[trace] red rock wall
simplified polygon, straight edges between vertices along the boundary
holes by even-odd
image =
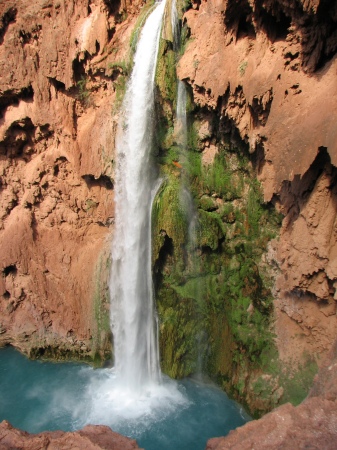
[[[97,314],[108,314],[107,290],[109,243],[114,214],[113,195],[113,175],[114,135],[117,119],[113,114],[119,72],[111,69],[110,63],[126,59],[132,27],[141,2],[124,2],[122,6],[114,2],[98,0],[45,1],[13,0],[0,3],[0,301],[0,344],[10,343],[29,353],[32,348],[37,355],[40,350],[61,346],[65,353],[70,349],[81,357],[92,356],[92,352],[103,346],[110,348],[108,332],[99,329]]]
[[[299,406],[295,407],[288,403],[276,409],[257,421],[252,421],[231,432],[226,437],[209,439],[205,450],[242,450],[256,448],[263,450],[277,449],[288,450],[309,448],[314,449],[334,450],[336,446],[337,430],[335,425],[337,420],[337,369],[337,341],[330,351],[314,381],[314,384],[307,398]]]
[[[267,258],[271,267],[277,267],[278,273],[275,286],[276,326],[280,356],[288,361],[292,359],[300,360],[304,353],[317,356],[327,351],[336,336],[336,282],[337,278],[336,225],[337,105],[337,56],[337,1],[269,0],[209,0],[193,2],[193,8],[186,12],[184,19],[191,33],[185,53],[179,62],[178,75],[192,86],[195,101],[202,107],[219,112],[221,129],[231,132],[234,140],[237,132],[242,140],[247,143],[255,161],[258,177],[262,184],[266,201],[270,201],[285,215],[279,240],[272,244]]]
[[[0,447],[2,450],[9,449],[16,449],[29,450],[53,448],[60,450],[80,449],[83,450],[131,450],[140,449],[135,440],[122,436],[112,431],[109,427],[100,425],[88,425],[81,430],[73,432],[54,431],[50,432],[45,432],[37,434],[30,434],[14,428],[6,421],[0,422],[0,438],[1,442]]]

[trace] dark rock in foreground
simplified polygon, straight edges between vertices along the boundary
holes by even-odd
[[[295,407],[288,403],[274,410],[259,420],[250,422],[239,428],[229,433],[227,437],[209,439],[206,450],[244,450],[248,449],[269,450],[275,449],[290,450],[299,449],[318,450],[335,450],[337,446],[337,341],[331,351],[329,357],[321,368],[308,397],[299,406]]]
[[[97,450],[101,449],[108,450],[128,450],[139,449],[136,441],[113,432],[109,427],[100,425],[88,425],[79,431],[73,432],[65,432],[61,431],[45,432],[37,434],[32,434],[13,428],[7,420],[0,423],[0,450],[42,450],[46,449],[51,450]]]

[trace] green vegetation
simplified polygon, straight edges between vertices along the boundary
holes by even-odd
[[[165,102],[169,102],[170,106],[174,107],[176,103],[177,91],[176,61],[176,56],[173,50],[173,46],[171,42],[161,39],[160,41],[158,55],[158,60],[156,72],[156,83],[159,90],[159,94],[164,101]]]
[[[239,66],[238,69],[238,70],[240,74],[240,76],[244,76],[248,63],[247,61],[242,61]]]
[[[157,158],[164,181],[155,199],[153,207],[153,260],[156,302],[160,320],[160,348],[162,370],[173,377],[182,377],[200,371],[209,375],[241,401],[245,399],[251,378],[244,373],[262,373],[263,356],[266,350],[272,351],[274,347],[272,329],[272,297],[268,286],[273,284],[260,261],[270,239],[276,237],[280,224],[280,217],[273,208],[264,204],[261,190],[245,147],[239,148],[233,146],[226,135],[216,134],[211,137],[218,150],[211,164],[204,164],[202,160],[203,142],[199,136],[199,128],[202,121],[202,111],[197,111],[188,94],[188,120],[187,147],[184,151],[176,140],[174,125],[174,116],[176,97],[174,56],[170,42],[161,42],[156,80],[158,85],[157,98]],[[184,204],[182,192],[187,184],[192,194],[196,216],[193,235],[189,233],[191,214]],[[261,409],[271,407],[267,399]]]
[[[109,256],[102,254],[99,259],[98,265],[96,270],[95,283],[95,287],[93,303],[94,307],[95,327],[92,339],[92,346],[93,362],[96,367],[100,367],[104,361],[111,358],[111,350],[112,352],[111,341],[110,314],[110,297],[109,288],[107,282],[109,276],[111,261]]]
[[[89,106],[90,104],[90,91],[87,86],[88,78],[83,76],[77,83],[76,87],[77,85],[78,92],[77,96],[81,103],[85,106]]]
[[[123,101],[126,90],[127,84],[127,75],[120,74],[117,78],[113,83],[113,84],[116,94],[114,105],[114,112],[118,111]]]
[[[312,386],[314,377],[318,370],[317,362],[309,355],[304,355],[304,361],[298,365],[284,365],[279,361],[277,353],[275,349],[266,349],[262,355],[262,367],[265,373],[271,375],[274,379],[277,378],[279,386],[282,386],[283,393],[282,398],[282,402],[290,402],[295,406],[301,403],[307,395],[311,386]],[[263,389],[267,391],[267,395],[272,396],[272,391],[268,391],[263,380],[257,380],[258,384],[253,386],[256,393],[259,386]]]
[[[84,208],[86,212],[88,212],[94,210],[98,205],[98,203],[91,199],[87,199],[85,202],[85,204]]]
[[[128,61],[117,61],[113,63],[109,63],[108,66],[108,68],[114,70],[112,71],[117,71],[123,75],[129,76],[131,72],[132,68],[132,64],[131,64],[130,60]]]
[[[306,397],[313,383],[313,380],[318,371],[318,367],[316,362],[309,357],[306,362],[299,366],[298,370],[294,374],[290,368],[282,373],[281,377],[280,382],[284,389],[284,393],[283,402],[290,402],[296,406],[302,402]]]
[[[263,203],[260,187],[249,167],[248,157],[241,149],[229,150],[224,144],[211,165],[202,165],[196,128],[192,127],[189,139],[190,144],[187,159],[180,170],[171,164],[179,158],[179,148],[175,143],[162,151],[159,161],[168,177],[154,203],[154,259],[156,270],[160,272],[157,294],[157,299],[161,320],[161,344],[164,367],[170,367],[165,358],[174,354],[173,345],[179,347],[179,363],[175,360],[170,374],[188,375],[195,365],[195,348],[200,332],[204,331],[202,344],[206,357],[203,362],[203,368],[210,375],[225,382],[234,366],[240,365],[242,360],[246,360],[256,368],[261,364],[261,354],[265,348],[273,347],[273,336],[270,330],[270,318],[272,310],[272,297],[261,276],[259,262],[269,240],[276,235],[280,222],[280,217]],[[188,241],[187,228],[188,222],[181,205],[182,174],[186,171],[198,211],[193,250]],[[232,343],[230,348],[225,348],[224,336]],[[174,335],[177,326],[180,333]],[[215,317],[218,325],[214,325]]]

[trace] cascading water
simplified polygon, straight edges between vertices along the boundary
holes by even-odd
[[[122,426],[125,434],[133,434],[136,420],[138,432],[147,426],[148,421],[162,420],[179,405],[187,405],[188,401],[180,391],[175,383],[167,379],[161,384],[161,377],[157,339],[157,323],[153,298],[151,255],[151,215],[152,203],[160,182],[155,175],[155,171],[151,161],[151,151],[153,142],[154,108],[154,87],[156,66],[160,35],[166,0],[157,3],[146,21],[141,33],[134,60],[134,66],[124,99],[116,142],[117,162],[115,181],[115,233],[112,245],[112,266],[110,283],[111,303],[111,325],[114,338],[114,348],[115,364],[113,369],[100,374],[93,381],[90,387],[89,397],[91,401],[87,422],[107,424],[118,429]]]
[[[151,259],[151,206],[155,190],[153,173],[150,158],[153,136],[154,82],[161,25],[165,5],[163,0],[155,9],[148,18],[143,29],[134,60],[134,67],[124,102],[117,140],[116,205],[116,230],[112,247],[112,272],[110,285],[112,312],[112,329],[114,337],[115,365],[117,375],[128,388],[135,391],[141,390],[150,383],[158,383],[160,375],[158,351],[153,303]]]
[[[186,246],[190,269],[194,274],[199,274],[200,270],[200,262],[197,256],[197,246],[196,239],[198,215],[196,206],[190,189],[189,174],[187,170],[183,170],[181,177],[181,189],[180,200],[184,211],[186,215],[186,221],[188,225],[188,241]],[[180,153],[179,157],[183,167],[188,167],[187,131],[188,127],[186,110],[187,96],[186,86],[182,81],[178,79],[177,99],[175,133],[176,142],[180,149]],[[205,331],[201,328],[198,333],[195,345],[197,349],[197,361],[195,374],[198,378],[202,378],[202,367],[203,361],[202,342],[205,337]],[[196,277],[194,288],[193,297],[198,304],[201,300],[199,295],[202,290],[200,283],[202,282],[200,278]]]
[[[174,133],[176,142],[180,150],[179,156],[182,164],[184,167],[188,167],[187,140],[187,131],[188,127],[187,122],[187,115],[186,110],[187,96],[186,87],[183,81],[177,78],[177,97],[176,116]],[[188,236],[190,246],[195,247],[195,229],[197,216],[197,212],[195,206],[190,190],[189,181],[188,179],[189,175],[186,170],[183,170],[181,178],[182,182],[181,201],[182,205],[187,217],[187,222],[189,226],[189,231]],[[171,25],[173,33],[173,47],[176,54],[178,54],[181,45],[180,38],[181,31],[179,25],[177,9],[175,0],[173,0],[171,10]]]
[[[175,139],[180,149],[180,154],[179,156],[183,167],[188,167],[187,140],[187,125],[186,102],[187,96],[185,84],[180,80],[178,80],[176,117],[175,130]],[[195,245],[195,230],[197,217],[197,213],[192,195],[191,195],[189,183],[189,175],[187,170],[183,170],[181,177],[181,202],[186,215],[189,230],[188,231],[189,246],[194,249]]]

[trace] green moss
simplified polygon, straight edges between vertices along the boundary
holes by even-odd
[[[314,376],[317,374],[318,368],[317,362],[309,355],[306,356],[304,362],[298,365],[288,365],[284,364],[279,360],[276,348],[265,349],[261,356],[261,366],[264,372],[271,375],[275,379],[282,390],[282,395],[281,399],[282,403],[289,402],[296,406],[302,402],[306,398],[313,383]]]
[[[261,258],[270,239],[277,235],[280,219],[271,206],[264,204],[260,185],[256,180],[252,165],[243,145],[239,148],[232,145],[228,136],[212,136],[212,144],[218,146],[218,152],[212,164],[202,165],[202,152],[204,144],[200,139],[198,130],[203,120],[203,112],[196,109],[192,102],[188,114],[187,147],[183,149],[175,139],[173,124],[174,98],[176,94],[170,83],[175,79],[175,72],[171,69],[175,59],[170,56],[171,46],[165,41],[161,46],[159,68],[156,79],[159,86],[157,141],[158,147],[157,160],[165,180],[153,204],[153,258],[156,301],[160,320],[160,346],[162,370],[173,377],[183,377],[199,370],[209,375],[241,401],[254,389],[249,383],[253,376],[261,372],[266,349],[274,348],[272,325],[273,306],[271,293],[268,288],[272,283],[270,276],[261,263]],[[180,194],[187,185],[190,189],[196,206],[197,216],[192,225]],[[271,403],[262,397],[261,410],[270,408]],[[219,127],[213,119],[215,130]]]
[[[194,303],[192,299],[187,298],[179,299],[178,303],[175,290],[165,289],[165,291],[158,291],[159,300],[158,305],[158,310],[160,321],[160,347],[161,363],[163,371],[173,378],[181,378],[190,375],[196,371],[197,357],[198,348],[197,347],[197,334],[199,326]]]
[[[283,398],[283,402],[291,402],[295,407],[299,404],[306,398],[313,383],[313,380],[318,371],[318,367],[316,361],[310,358],[308,358],[306,362],[298,367],[298,370],[294,373],[293,368],[289,368],[281,375],[280,383],[284,390]]]
[[[225,231],[221,220],[218,214],[210,212],[205,211],[200,209],[198,212],[198,220],[196,236],[197,247],[207,247],[214,251],[218,249],[219,241],[221,239],[225,236]]]
[[[93,361],[96,366],[101,366],[104,361],[111,358],[112,347],[111,340],[110,313],[110,296],[108,284],[108,279],[110,271],[111,258],[104,253],[100,256],[95,276],[95,286],[93,302],[94,308],[94,314],[95,322],[93,327],[92,346]]]
[[[96,208],[97,208],[98,204],[98,203],[91,199],[87,199],[85,202],[85,206],[84,208],[86,212],[88,212]]]
[[[240,76],[244,76],[248,63],[247,61],[242,61],[239,65],[238,69]]]
[[[130,59],[127,61],[117,61],[108,64],[108,68],[112,70],[112,71],[116,71],[124,75],[129,76],[131,72],[132,68],[132,63]]]
[[[172,42],[161,39],[159,44],[158,59],[156,71],[156,83],[158,87],[159,93],[162,99],[166,102],[170,102],[173,109],[176,103],[177,91],[176,59],[175,51],[173,51]]]
[[[153,8],[154,4],[154,0],[150,0],[146,3],[145,3],[139,14],[134,28],[131,35],[130,42],[130,47],[132,55],[135,52],[142,28],[143,27],[145,23],[147,18],[151,12]]]
[[[78,91],[77,96],[77,97],[84,106],[89,106],[90,102],[90,91],[87,86],[88,78],[83,76],[79,81],[78,81],[76,86]]]
[[[113,113],[117,112],[121,106],[124,98],[127,86],[127,82],[128,78],[127,75],[120,74],[114,82],[113,80],[113,84],[116,94],[116,95],[113,107]]]
[[[227,200],[231,200],[238,197],[237,187],[235,186],[234,179],[232,172],[227,168],[226,161],[223,153],[216,156],[213,164],[204,167],[203,170],[202,190],[206,192],[210,192],[211,194],[215,194]]]
[[[187,218],[181,200],[181,193],[179,181],[173,174],[169,174],[159,190],[153,203],[153,209],[152,213],[153,221],[153,261],[157,261],[165,239],[171,239],[173,247],[173,254],[174,260],[177,265],[177,269],[182,267],[183,259],[183,248],[187,238]]]
[[[207,195],[201,195],[203,196],[199,199],[198,204],[199,208],[205,211],[213,211],[219,208],[218,207],[216,204],[215,200]]]

